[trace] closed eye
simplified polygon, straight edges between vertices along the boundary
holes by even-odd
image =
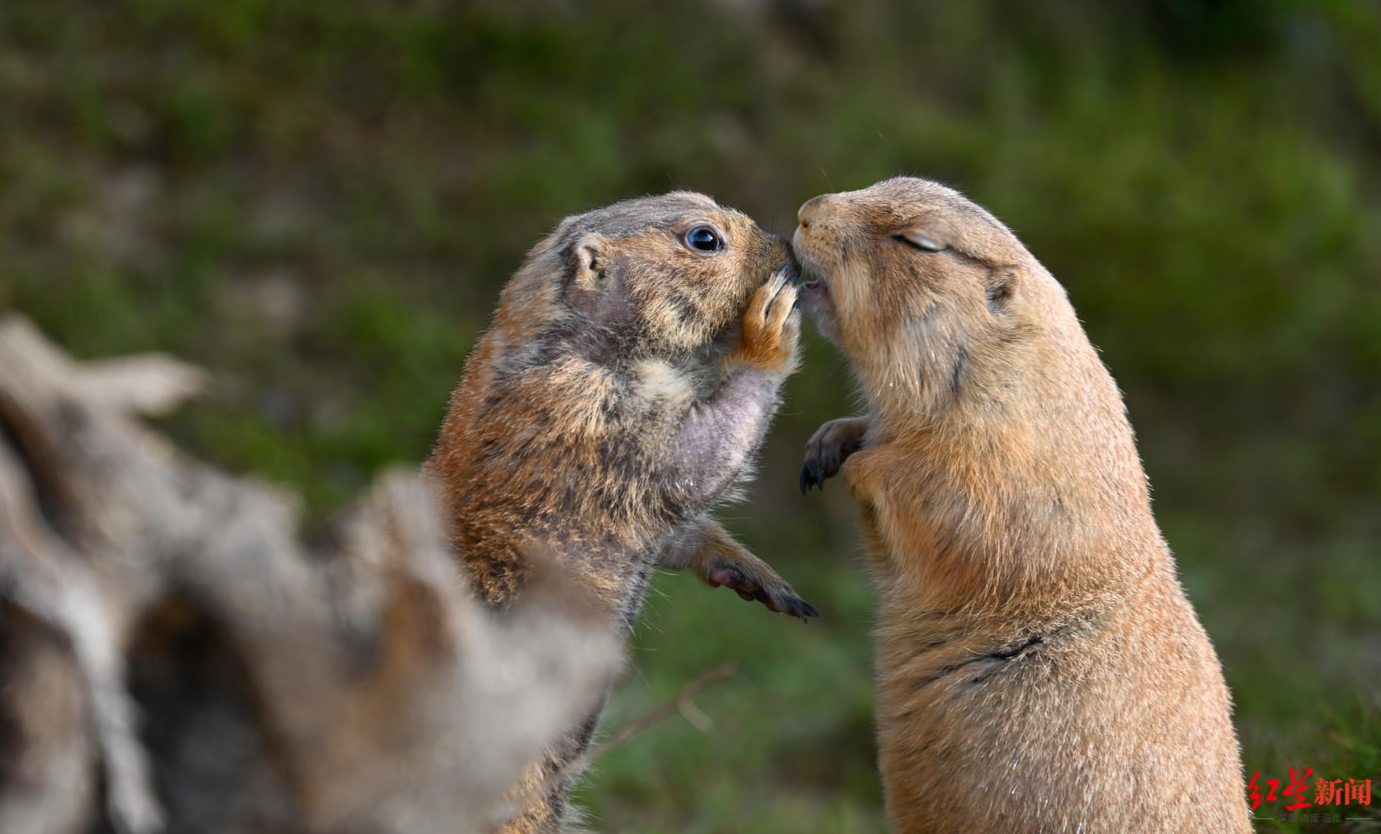
[[[932,239],[924,236],[913,234],[895,234],[892,238],[918,251],[929,253],[934,253],[946,251],[949,247],[941,245]]]

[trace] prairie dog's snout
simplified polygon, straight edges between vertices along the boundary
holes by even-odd
[[[817,224],[826,210],[826,204],[835,196],[830,194],[821,194],[804,202],[798,211],[798,223],[801,228],[809,229],[813,224]]]
[[[829,228],[827,219],[829,208],[828,203],[834,195],[825,194],[809,199],[798,210],[798,224],[792,237],[792,252],[801,270],[801,304],[816,323],[822,334],[832,341],[838,343],[835,308],[829,287],[830,268],[821,262],[820,257],[839,248],[839,241]]]
[[[786,257],[780,269],[791,283],[796,284],[800,283],[801,275],[801,267],[799,261],[795,256],[794,251],[786,240],[782,238],[777,238],[780,242],[785,252]]]
[[[824,265],[815,255],[827,256],[826,245],[838,243],[838,221],[835,217],[837,194],[822,194],[807,201],[798,209],[798,224],[792,239],[792,248],[797,259],[802,262],[803,267],[813,272],[819,271]]]

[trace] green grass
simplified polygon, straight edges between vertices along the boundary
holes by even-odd
[[[1063,282],[1125,393],[1154,487],[1158,515],[1233,688],[1247,772],[1307,765],[1331,777],[1381,777],[1381,566],[1381,61],[1381,10],[1362,2],[1196,2],[892,5],[880,2],[713,6],[479,1],[466,4],[142,0],[51,5],[23,0],[0,7],[0,305],[21,310],[80,356],[160,349],[203,363],[215,376],[207,398],[162,423],[193,454],[292,485],[317,515],[347,500],[383,465],[425,458],[464,358],[521,254],[566,214],[633,194],[695,187],[786,232],[802,199],[908,171],[948,180],[996,211]],[[598,829],[612,831],[882,831],[871,736],[870,593],[858,559],[853,509],[838,489],[803,500],[793,489],[801,445],[820,421],[851,411],[850,376],[828,347],[811,337],[806,370],[793,380],[750,503],[726,511],[734,529],[824,613],[809,629],[681,577],[661,577],[633,643],[634,666],[607,715],[614,728],[725,660],[741,673],[696,699],[713,724],[705,733],[677,715],[598,763],[581,792]]]

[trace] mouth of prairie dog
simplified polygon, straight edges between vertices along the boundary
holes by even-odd
[[[794,234],[791,243],[791,264],[797,271],[797,282],[802,290],[808,293],[828,293],[828,281],[823,270],[815,260],[811,258],[806,241],[803,234],[804,228],[798,228]],[[803,282],[804,273],[809,273],[812,280]]]
[[[799,283],[799,303],[814,321],[821,334],[831,341],[838,344],[837,319],[837,312],[831,289],[830,277],[815,259],[811,258],[808,250],[807,241],[803,240],[802,230],[798,229],[794,236],[792,248],[795,260],[799,262],[802,272],[809,275],[810,280]]]
[[[830,283],[826,271],[822,269],[812,260],[805,253],[796,255],[800,263],[796,280],[803,300],[813,300],[819,302],[830,302]],[[804,281],[807,272],[811,280]],[[796,249],[799,253],[799,240]]]

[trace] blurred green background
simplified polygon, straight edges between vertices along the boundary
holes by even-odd
[[[291,484],[319,517],[358,492],[381,466],[424,459],[466,355],[521,255],[563,216],[628,196],[685,187],[706,192],[786,234],[803,199],[909,172],[949,181],[995,211],[1064,284],[1125,393],[1155,491],[1157,513],[1234,691],[1247,772],[1277,779],[1304,765],[1329,778],[1381,778],[1381,4],[1373,2],[926,2],[727,0],[708,5],[599,2],[325,2],[135,0],[123,3],[9,0],[0,6],[0,309],[20,309],[81,357],[161,349],[206,365],[215,379],[207,397],[162,424],[188,450],[225,468]],[[663,701],[704,670],[731,660],[741,673],[696,698],[706,729],[676,715],[597,763],[580,791],[594,829],[611,832],[883,831],[871,729],[870,599],[850,501],[837,486],[803,499],[795,489],[801,446],[820,421],[852,412],[854,384],[839,357],[812,332],[805,370],[792,380],[750,501],[721,515],[824,614],[809,629],[684,576],[660,576],[632,644],[633,664],[606,717],[607,731]],[[1365,823],[1307,824],[1301,830],[1381,828],[1381,797]]]

